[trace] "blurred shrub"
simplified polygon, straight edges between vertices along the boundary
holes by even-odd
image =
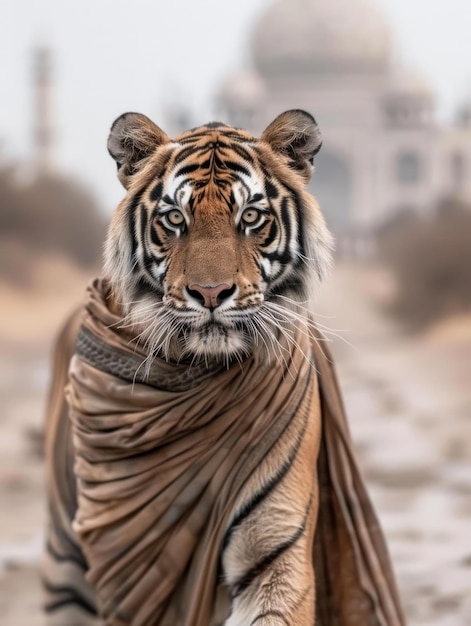
[[[394,273],[397,284],[397,295],[390,311],[412,329],[418,329],[445,315],[471,311],[471,208],[452,200],[443,202],[435,214],[426,218],[405,212],[378,233],[380,258]]]
[[[61,253],[72,260],[78,265],[85,268],[96,266],[100,260],[102,243],[105,235],[105,222],[92,195],[74,180],[53,176],[44,176],[38,177],[28,184],[18,184],[15,169],[11,167],[0,168],[0,265],[3,276],[14,280],[18,278],[21,282],[22,276],[11,275],[38,256],[53,253]],[[25,259],[11,258],[13,249],[19,255],[23,254]],[[24,273],[25,267],[20,273]]]

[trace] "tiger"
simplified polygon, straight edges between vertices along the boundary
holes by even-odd
[[[218,123],[212,123],[182,134],[171,142],[162,131],[141,117],[129,113],[117,120],[112,128],[107,148],[117,163],[119,179],[128,190],[127,197],[114,214],[105,248],[105,274],[110,278],[125,315],[145,326],[144,336],[150,340],[150,351],[163,350],[167,358],[180,351],[174,344],[179,335],[174,332],[180,322],[185,324],[183,355],[223,358],[228,362],[236,355],[250,354],[258,325],[257,310],[263,303],[281,296],[306,299],[318,278],[322,279],[330,266],[332,239],[316,203],[305,187],[313,172],[313,160],[322,143],[318,125],[308,113],[294,110],[284,113],[269,126],[260,140],[255,140],[249,133]],[[150,323],[144,312],[156,300],[167,307]],[[159,149],[150,160],[148,155],[157,145]],[[166,315],[165,324],[161,324],[160,315]],[[125,242],[123,232],[125,223],[127,233]]]
[[[109,305],[135,342],[145,346],[147,356],[135,384],[146,381],[156,357],[188,369],[241,368],[254,353],[273,368],[281,368],[287,355],[280,338],[294,342],[290,327],[307,318],[307,305],[331,266],[333,240],[316,200],[307,188],[314,170],[314,160],[323,142],[314,116],[297,108],[280,114],[260,136],[214,121],[171,138],[147,117],[137,113],[125,113],[112,124],[107,146],[126,194],[112,215],[104,249],[104,278],[109,288]],[[226,590],[221,612],[216,606],[206,626],[278,626],[313,625],[316,619],[316,590],[312,548],[319,497],[315,473],[321,424],[317,416],[300,427],[286,427],[241,488],[225,525],[218,553],[218,588]],[[100,606],[100,600],[87,572],[90,564],[76,531],[77,518],[76,442],[63,389],[70,381],[69,369],[80,324],[80,311],[68,320],[57,342],[49,404],[46,443],[49,515],[43,573],[46,596],[45,608],[50,625],[143,624],[178,626],[197,622],[142,620],[132,615],[113,619]]]

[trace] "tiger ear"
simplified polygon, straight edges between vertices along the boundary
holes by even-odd
[[[302,110],[289,110],[279,115],[263,132],[261,139],[267,142],[275,152],[281,153],[290,160],[290,165],[300,173],[307,182],[311,177],[314,170],[313,159],[322,146],[322,137],[318,126],[313,116]]]
[[[109,153],[117,163],[119,179],[125,188],[129,187],[132,175],[138,171],[142,165],[143,160],[154,152],[157,147],[168,142],[169,138],[160,128],[144,115],[136,113],[125,113],[116,119],[111,127],[107,145]]]

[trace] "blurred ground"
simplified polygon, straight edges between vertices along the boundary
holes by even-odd
[[[470,381],[471,345],[471,316],[447,320],[420,337],[405,336],[371,304],[372,300],[382,295],[385,282],[381,275],[364,269],[348,269],[344,267],[338,270],[323,292],[318,311],[335,318],[318,318],[329,327],[350,330],[338,334],[351,342],[353,348],[336,338],[333,345],[359,459],[388,540],[408,621],[411,626],[464,626],[471,623],[471,541],[469,532],[471,517],[471,398]]]
[[[81,301],[88,277],[60,256],[35,262],[32,282],[35,288],[24,289],[0,282],[0,484],[0,625],[5,626],[39,626],[43,623],[40,611],[40,590],[37,566],[41,554],[45,512],[41,434],[48,377],[49,355],[53,337],[65,315]]]
[[[471,396],[469,375],[471,358],[471,319],[466,317],[446,321],[418,338],[405,337],[371,302],[384,295],[384,277],[365,269],[340,266],[324,289],[318,304],[319,321],[337,332],[333,345],[358,454],[388,538],[410,626],[464,626],[471,623],[471,561],[470,520],[471,433],[470,428]],[[42,287],[34,294],[14,291],[0,284],[2,324],[0,328],[0,392],[2,400],[0,418],[0,623],[5,626],[38,626],[43,623],[39,611],[40,592],[37,572],[45,515],[42,460],[38,452],[38,429],[42,422],[48,374],[48,354],[51,338],[63,315],[79,300],[86,281],[84,275],[59,270],[57,264],[43,270]]]

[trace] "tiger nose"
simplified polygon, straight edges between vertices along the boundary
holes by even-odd
[[[205,286],[197,284],[193,284],[187,287],[187,290],[190,295],[198,300],[203,306],[212,310],[219,306],[223,301],[231,296],[235,291],[235,284],[231,285],[225,283],[214,286]]]

